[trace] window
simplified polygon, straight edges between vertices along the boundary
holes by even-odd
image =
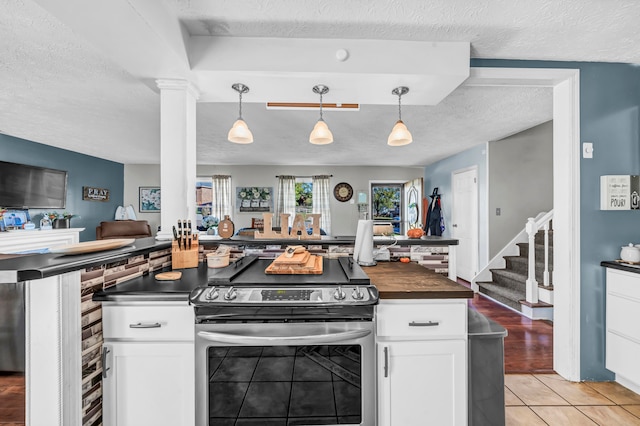
[[[402,203],[403,183],[371,183],[371,200],[372,218],[375,223],[391,223],[395,234],[404,234],[403,223],[403,208]]]
[[[232,202],[231,193],[231,176],[223,175],[216,175],[212,177],[196,177],[196,225],[199,230],[206,230],[203,220],[203,217],[212,216],[219,220],[223,220],[225,215],[231,215]]]
[[[300,213],[305,214],[312,213],[313,201],[313,184],[311,179],[301,178],[296,178],[295,189],[295,197],[296,205],[295,210],[296,214]]]

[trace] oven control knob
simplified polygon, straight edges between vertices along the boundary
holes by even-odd
[[[224,299],[229,301],[232,300],[236,299],[237,295],[237,291],[234,287],[230,287],[226,294],[224,295]]]
[[[364,294],[360,288],[359,286],[356,286],[352,294],[352,298],[355,300],[361,300],[364,298]]]
[[[218,298],[219,296],[219,292],[217,288],[215,287],[213,287],[209,290],[208,290],[205,296],[205,299],[208,300],[214,300]]]
[[[342,287],[340,284],[333,295],[336,300],[343,300],[346,298],[346,294],[345,293],[342,289]]]

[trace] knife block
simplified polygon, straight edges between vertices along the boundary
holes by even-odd
[[[175,239],[172,243],[172,269],[194,268],[198,267],[199,260],[198,253],[199,249],[199,245],[197,241],[193,242],[191,248],[184,249],[178,246],[178,243]]]

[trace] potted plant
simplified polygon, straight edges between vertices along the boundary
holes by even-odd
[[[44,217],[48,217],[51,222],[53,229],[59,229],[70,228],[70,222],[71,218],[79,216],[66,212],[61,213],[55,212],[46,212],[42,214]]]
[[[203,225],[208,235],[216,235],[217,233],[217,228],[219,224],[219,220],[217,217],[211,216],[207,216],[203,218]]]

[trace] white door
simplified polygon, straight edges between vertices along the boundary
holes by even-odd
[[[455,259],[457,276],[469,282],[477,274],[478,255],[478,203],[477,180],[477,168],[469,168],[452,174],[452,211],[451,236],[459,241],[456,251]]]

